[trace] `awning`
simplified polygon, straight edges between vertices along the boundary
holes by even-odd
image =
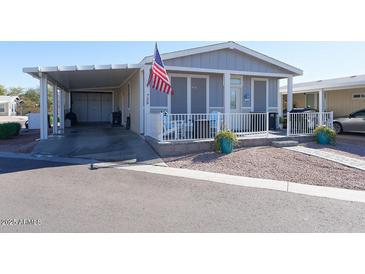
[[[48,81],[68,91],[76,90],[104,88],[109,89],[113,89],[117,88],[126,81],[129,77],[140,69],[140,65],[121,64],[119,65],[99,65],[77,66],[65,66],[43,67],[38,67],[24,68],[22,71],[38,79],[40,78],[40,73],[47,73]]]

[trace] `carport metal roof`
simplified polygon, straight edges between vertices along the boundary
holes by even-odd
[[[293,93],[300,93],[314,91],[318,91],[319,89],[328,90],[334,90],[345,89],[365,87],[365,74],[363,75],[355,75],[347,77],[336,78],[309,82],[298,83],[293,86]],[[280,87],[280,92],[286,94],[287,92],[287,86]]]
[[[109,64],[111,65],[106,65],[62,66],[40,67],[32,67],[24,68],[22,71],[40,80],[41,73],[47,73],[48,81],[67,91],[76,90],[99,89],[115,89],[119,87],[137,71],[140,69],[141,65],[137,64]]]

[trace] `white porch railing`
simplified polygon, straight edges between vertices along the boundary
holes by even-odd
[[[268,134],[269,124],[269,117],[268,113],[224,113],[215,112],[207,114],[168,114],[164,113],[158,114],[148,114],[147,135],[161,141],[204,140],[213,139],[220,130],[227,129],[233,131],[239,136],[264,134]]]
[[[315,128],[320,125],[325,125],[329,127],[333,128],[333,112],[329,112],[299,113],[289,113],[288,111],[287,116],[287,136],[309,135],[313,135]]]

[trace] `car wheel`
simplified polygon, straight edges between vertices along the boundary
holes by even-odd
[[[337,135],[338,134],[339,134],[343,132],[343,131],[342,127],[340,123],[335,122],[333,125],[334,129]]]

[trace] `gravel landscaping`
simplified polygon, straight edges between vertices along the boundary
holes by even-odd
[[[11,152],[30,153],[33,149],[36,144],[37,144],[37,140],[39,137],[39,130],[21,130],[20,135],[13,138],[5,140],[0,140],[0,151],[5,152]]]
[[[238,149],[228,155],[212,152],[201,153],[184,156],[163,158],[168,166],[182,168],[208,171],[243,176],[287,181],[324,186],[338,187],[352,189],[365,190],[365,172],[323,159],[284,149],[271,147],[254,147]]]

